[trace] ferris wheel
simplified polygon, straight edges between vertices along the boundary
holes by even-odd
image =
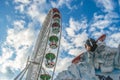
[[[46,17],[44,22],[43,23],[42,27],[38,36],[38,38],[35,45],[33,53],[30,59],[28,59],[26,66],[21,72],[14,80],[53,80],[54,72],[55,74],[56,65],[58,57],[59,50],[60,46],[61,33],[62,29],[61,20],[61,15],[58,9],[56,8],[52,8],[54,9],[51,9]]]

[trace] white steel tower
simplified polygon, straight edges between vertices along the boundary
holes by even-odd
[[[38,39],[37,39],[33,53],[30,59],[28,59],[26,66],[21,72],[14,80],[53,80],[53,78],[55,70],[58,57],[59,50],[60,46],[61,32],[62,28],[61,23],[61,15],[58,9],[56,8],[54,8],[50,10],[43,23],[42,27],[38,36]]]

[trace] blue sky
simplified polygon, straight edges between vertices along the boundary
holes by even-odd
[[[120,42],[120,0],[11,0],[0,0],[0,70],[0,80],[12,80],[24,67],[26,62],[27,56],[32,54],[31,52],[33,51],[33,47],[37,38],[38,33],[40,30],[43,21],[44,21],[45,17],[50,9],[54,7],[56,7],[60,10],[62,17],[62,32],[61,47],[59,55],[59,57],[57,65],[56,72],[59,72],[67,68],[71,63],[71,61],[74,57],[75,56],[80,54],[84,49],[84,43],[87,38],[90,37],[97,39],[100,35],[104,34],[108,35],[107,36],[105,41],[107,45],[113,47],[117,47]]]

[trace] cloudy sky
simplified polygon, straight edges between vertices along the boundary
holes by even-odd
[[[84,51],[84,44],[85,40],[89,37],[96,39],[102,34],[106,34],[107,36],[105,41],[107,45],[113,47],[117,47],[120,42],[120,0],[0,0],[0,80],[12,80],[24,67],[26,62],[27,56],[32,54],[33,48],[39,32],[43,21],[44,21],[45,17],[50,9],[54,7],[58,8],[60,10],[62,17],[62,33],[61,46],[56,71],[57,73],[62,71],[66,69],[71,63],[71,61],[74,57],[78,55],[83,51]]]

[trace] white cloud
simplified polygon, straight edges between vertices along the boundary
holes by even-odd
[[[32,4],[28,9],[27,14],[28,12],[28,15],[32,17],[33,19],[34,17],[39,15],[39,11],[37,5]]]
[[[62,6],[62,5],[67,3],[64,2],[67,2],[68,4],[69,0],[61,0],[59,1],[58,2],[58,6]]]
[[[73,48],[69,49],[68,54],[70,54],[76,56],[80,54],[81,52],[85,51],[84,46],[85,42],[88,37],[87,33],[83,32],[81,34],[75,35],[74,36],[72,39],[72,47]]]
[[[118,13],[111,11],[107,13],[103,15],[102,14],[94,13],[93,21],[91,25],[90,24],[90,29],[89,30],[92,36],[94,36],[95,39],[96,37],[96,39],[103,34],[114,34],[116,30],[117,31],[120,29],[117,27],[120,27],[115,24],[118,23],[120,20],[119,21],[119,17]],[[112,41],[109,43],[111,44],[114,42]],[[114,47],[116,45],[115,43]],[[108,29],[110,30],[107,30]]]
[[[67,51],[72,48],[71,42],[70,44],[67,40],[67,39],[64,38],[66,37],[62,37],[61,40],[61,48],[65,50],[66,51]]]
[[[109,46],[113,47],[117,47],[120,42],[119,43],[120,39],[119,41],[119,36],[120,34],[115,32],[119,30],[119,26],[118,26],[115,24],[113,23],[118,23],[119,22],[118,18],[119,20],[119,17],[117,13],[113,12],[110,12],[104,15],[97,15],[95,12],[94,17],[94,19],[92,24],[91,25],[90,31],[92,31],[92,37],[93,35],[96,39],[103,34],[107,34],[106,40],[106,44]],[[109,29],[110,30],[105,30],[105,28]],[[97,30],[98,29],[100,30]]]
[[[2,53],[3,53],[1,57],[0,55],[0,62],[1,60],[0,64],[3,64],[6,60],[12,56],[13,52],[9,47],[3,47],[2,49]]]
[[[24,4],[20,4],[20,5],[15,7],[16,10],[20,11],[20,13],[24,13],[25,4],[24,6]]]
[[[69,23],[70,26],[67,28],[66,27],[66,31],[68,35],[68,36],[72,37],[75,36],[75,33],[82,29],[86,29],[87,25],[87,24],[86,20],[80,21],[81,22],[76,21],[72,18],[70,18]]]
[[[60,0],[56,2],[52,1],[51,2],[52,7],[57,7],[58,8],[63,6],[64,5],[65,5],[69,8],[67,9],[72,9],[76,8],[75,4],[74,6],[71,6],[72,0]]]
[[[97,13],[94,13],[93,22],[91,25],[91,29],[93,29],[89,31],[91,31],[95,30],[97,28],[102,30],[106,27],[111,24],[111,19],[109,17],[109,20],[107,16],[106,18],[107,15],[103,16],[105,15],[97,15]]]
[[[80,47],[84,46],[84,40],[85,42],[88,37],[87,33],[83,32],[84,33],[79,34],[74,37],[73,42],[75,45],[75,47]]]
[[[74,36],[75,34],[74,30],[71,28],[66,28],[66,31],[69,36]]]
[[[93,24],[90,26],[95,27],[96,27],[100,29],[103,29],[111,23],[111,21],[107,20],[99,20],[97,21]]]
[[[97,29],[101,29],[99,30],[104,31],[102,30],[108,27],[109,27],[109,28],[113,26],[109,26],[113,23],[115,23],[119,21],[119,17],[117,13],[113,12],[110,12],[104,15],[99,15],[96,13],[94,13],[93,22],[91,25],[90,31],[94,31],[93,32]]]
[[[117,28],[118,27],[112,26],[108,28],[112,31],[117,31],[119,29]]]
[[[105,9],[103,10],[106,12],[110,12],[114,10],[114,2],[111,0],[96,0],[98,1],[95,0],[97,4],[97,6],[99,6]]]
[[[15,30],[19,31],[23,29],[25,24],[25,21],[21,20],[17,21],[14,21],[13,24]]]
[[[85,49],[83,48],[73,48],[75,49],[70,49],[69,52],[69,54],[76,56],[80,55],[82,52],[85,52]]]
[[[66,57],[64,58],[58,58],[56,69],[56,72],[60,72],[67,69],[67,67],[71,64],[72,58]]]
[[[65,31],[66,29],[66,33],[63,33],[63,36],[61,40],[61,48],[66,51],[68,51],[68,53],[66,54],[75,55],[73,56],[79,55],[83,50],[84,52],[84,45],[85,41],[88,37],[88,34],[86,33],[86,29],[88,25],[87,26],[87,22],[86,19],[83,19],[79,21],[76,21],[72,18],[70,18],[69,23],[69,27],[66,27]]]
[[[119,33],[114,33],[108,36],[106,42],[107,45],[111,47],[116,47],[117,48],[120,43],[120,33],[118,32]]]
[[[32,18],[32,20],[40,21],[38,22],[42,23],[44,21],[46,14],[44,11],[39,10],[39,9],[38,5],[34,4],[31,4],[30,7],[29,6],[26,13]]]
[[[57,8],[63,5],[63,4],[67,4],[65,2],[67,1],[61,0],[57,2],[55,2],[51,1],[51,5],[54,7],[58,7]],[[68,0],[68,2],[69,2],[69,1]]]
[[[51,4],[52,6],[57,8],[57,4],[55,2],[51,1]]]
[[[8,41],[5,43],[11,45],[17,49],[19,49],[20,45],[27,46],[31,45],[32,44],[31,40],[33,40],[32,38],[33,38],[34,33],[33,33],[31,28],[26,29],[28,28],[24,29],[18,32],[16,29],[9,29],[8,31],[8,35],[6,39]],[[30,40],[28,39],[32,39]],[[25,41],[26,41],[26,42],[25,43]]]
[[[12,73],[13,72],[14,74],[14,71],[19,69],[23,69],[25,65],[27,57],[29,56],[27,55],[30,55],[32,51],[30,48],[33,46],[33,42],[35,41],[35,33],[34,28],[33,28],[30,26],[27,27],[29,28],[25,28],[24,26],[25,22],[21,20],[19,21],[14,21],[13,24],[14,27],[12,28],[8,28],[6,40],[2,45],[2,55],[0,57],[0,66],[1,70],[0,73],[5,74],[6,74],[6,77],[9,78],[7,75],[8,73],[9,75],[8,69],[7,71],[8,66]]]
[[[31,3],[31,0],[14,0],[14,3],[19,5],[15,6],[15,9],[19,11],[21,11],[19,12],[23,14],[25,10],[25,7]]]
[[[104,15],[97,15],[97,13],[94,13],[94,20],[99,20],[104,19]]]
[[[46,3],[46,0],[39,0],[41,1],[37,0],[32,1],[30,0],[14,0],[15,4],[19,4],[15,6],[15,9],[21,13],[22,14],[29,16],[33,21],[34,22],[40,21],[38,22],[42,23],[46,15],[45,11],[49,9],[50,7],[50,5]]]
[[[17,3],[28,4],[30,3],[30,0],[13,0]]]

